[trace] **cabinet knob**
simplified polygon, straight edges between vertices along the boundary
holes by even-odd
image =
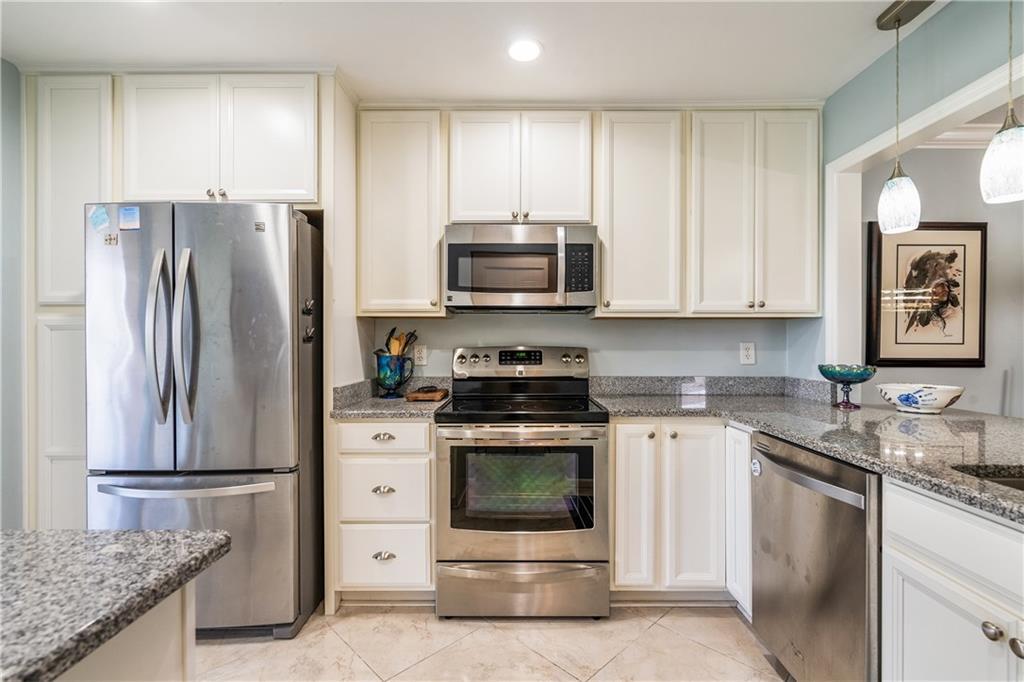
[[[432,299],[429,301],[429,305],[432,307],[436,307],[438,303],[436,299]]]
[[[523,218],[524,220],[528,220],[530,215],[529,211],[527,211],[523,213]]]
[[[371,490],[371,493],[378,495],[383,495],[390,494],[396,492],[396,489],[389,485],[384,484],[374,486]]]
[[[215,194],[212,188],[207,188],[206,193],[208,197],[212,198],[216,195]]]
[[[512,211],[512,218],[515,219],[513,220],[518,219],[519,213],[518,211]]]
[[[220,188],[217,193],[221,197],[226,197],[226,191],[222,188]]]
[[[669,435],[670,439],[676,439],[678,438],[678,434],[676,431],[672,431]]]
[[[371,440],[379,442],[386,441],[390,441],[395,440],[395,436],[388,432],[378,432],[371,436]]]
[[[606,308],[610,307],[610,301],[608,300],[604,300],[603,303],[603,307]]]
[[[379,561],[386,561],[397,558],[397,555],[392,552],[384,550],[386,551],[378,551],[371,555],[372,558]]]
[[[1024,641],[1018,638],[1014,637],[1009,640],[1009,647],[1015,656],[1021,659],[1024,659]]]
[[[751,300],[752,301],[748,301],[747,306],[747,308],[752,309],[755,307],[755,302]]]
[[[759,308],[763,308],[767,305],[766,304],[764,300],[760,300],[759,302],[758,300],[757,307]]]
[[[995,624],[989,621],[984,621],[981,625],[982,632],[986,638],[992,641],[999,641],[1004,635],[1003,630]],[[1012,647],[1012,641],[1011,643],[1011,649]]]
[[[648,433],[647,437],[650,439],[654,439],[656,436],[655,432],[653,431],[652,431]]]

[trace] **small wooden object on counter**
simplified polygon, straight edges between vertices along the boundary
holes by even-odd
[[[405,396],[407,401],[428,401],[435,402],[443,400],[449,396],[449,390],[442,388],[438,388],[434,386],[425,386],[413,391],[409,391]]]

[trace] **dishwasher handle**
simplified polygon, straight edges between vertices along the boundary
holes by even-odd
[[[860,494],[813,477],[789,467],[773,459],[770,452],[763,448],[755,445],[752,449],[763,458],[777,474],[793,483],[820,494],[862,510],[866,509],[866,500],[864,495]],[[751,464],[756,476],[760,467],[760,463],[758,459],[754,459]]]

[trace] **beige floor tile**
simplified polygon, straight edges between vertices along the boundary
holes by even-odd
[[[494,619],[495,627],[512,634],[522,643],[581,680],[587,679],[652,626],[652,621],[638,609],[626,607],[617,607],[612,609],[610,618],[598,620],[582,619]]]
[[[613,607],[613,613],[615,608],[628,608],[633,611],[640,614],[643,617],[652,622],[656,622],[670,610],[670,607],[652,606]]]
[[[766,682],[772,678],[763,673],[682,636],[658,624],[654,625],[591,678],[596,681],[647,682],[665,681],[678,682],[701,682],[718,681],[741,682]]]
[[[771,674],[772,669],[764,657],[762,647],[748,627],[741,621],[741,617],[735,610],[727,608],[711,608],[690,607],[672,609],[657,622],[663,626],[683,636],[706,646],[749,666]]]
[[[535,680],[573,682],[573,677],[521,643],[509,633],[496,628],[481,628],[402,673],[395,680],[412,680],[430,682],[457,680],[468,682],[527,682]]]
[[[328,624],[381,678],[387,679],[482,627],[491,627],[484,619],[438,619],[430,607],[382,607],[343,607],[333,616],[327,617]]]
[[[291,640],[256,639],[250,640],[223,640],[201,641],[197,649],[197,675],[199,680],[274,681],[296,680],[311,681],[357,680],[374,681],[380,679],[329,626],[323,616],[314,615],[297,637]]]

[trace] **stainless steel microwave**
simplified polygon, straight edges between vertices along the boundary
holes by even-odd
[[[457,224],[446,226],[443,244],[443,269],[445,284],[445,305],[451,311],[516,311],[541,310],[571,312],[592,310],[597,304],[598,231],[594,225]]]

